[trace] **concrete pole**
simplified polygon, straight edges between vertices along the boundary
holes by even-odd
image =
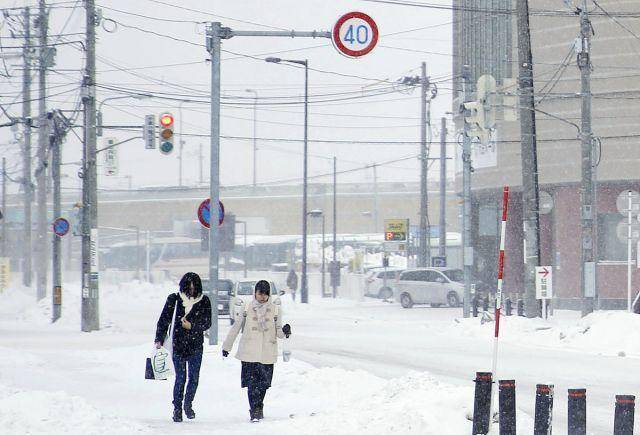
[[[322,251],[321,274],[321,285],[322,297],[325,297],[326,293],[325,286],[326,281],[325,280],[325,215],[323,212],[322,217],[322,246],[321,253]]]
[[[179,157],[178,155],[179,163],[179,187],[183,187],[183,150],[184,146],[183,135],[183,124],[182,105],[185,101],[181,101],[178,106],[179,114]]]
[[[518,27],[518,48],[520,109],[521,157],[523,194],[523,223],[525,240],[524,253],[525,268],[524,281],[524,296],[525,314],[528,318],[539,316],[539,306],[535,292],[535,268],[540,265],[539,258],[539,201],[536,133],[533,70],[533,63],[531,49],[528,0],[516,0]]]
[[[31,17],[29,8],[25,8],[23,14],[25,42],[23,48],[23,94],[22,117],[24,122],[23,175],[24,200],[23,198],[24,216],[23,243],[23,263],[22,267],[23,273],[23,284],[26,288],[31,286],[32,274],[32,188],[31,168],[32,166],[31,149],[31,58]]]
[[[596,292],[594,241],[594,225],[597,208],[594,198],[592,136],[591,125],[591,73],[590,50],[591,26],[588,15],[587,4],[585,0],[580,14],[581,22],[581,50],[578,54],[577,61],[581,74],[581,100],[582,104],[581,115],[581,190],[582,196],[581,223],[581,263],[582,267],[581,282],[581,294],[583,299],[582,312],[583,317],[593,311]],[[586,273],[589,269],[594,273]]]
[[[446,172],[446,163],[447,151],[446,147],[447,133],[447,126],[446,117],[441,117],[440,142],[440,199],[439,222],[439,256],[446,258],[446,185],[447,181]]]
[[[334,268],[337,266],[337,169],[337,160],[335,156],[333,158],[333,259],[332,257]],[[333,298],[337,298],[337,287],[334,278],[332,286],[332,292]],[[338,271],[333,270],[332,273],[339,273],[339,269]]]
[[[465,121],[464,125],[463,146],[462,160],[463,162],[463,220],[462,224],[463,232],[462,236],[463,254],[464,290],[463,313],[465,318],[470,317],[471,305],[471,280],[473,261],[473,249],[471,243],[471,210],[472,206],[471,199],[471,141],[468,135],[468,125]],[[464,89],[463,102],[467,102],[471,101],[472,95],[469,66],[463,65],[463,75]]]
[[[256,90],[252,89],[247,89],[244,91],[254,94],[253,121],[253,152],[252,156],[253,160],[252,168],[253,172],[252,184],[255,189],[257,182],[257,114],[258,94]]]
[[[53,148],[52,153],[53,200],[53,219],[61,218],[61,176],[60,172],[61,168],[61,140],[58,136],[55,124],[55,114],[51,114],[52,118],[49,130],[51,132],[50,141]],[[61,317],[62,297],[62,280],[61,257],[61,247],[62,241],[61,237],[52,232],[52,265],[53,273],[52,278],[53,282],[52,295],[52,323],[57,321]]]
[[[379,201],[378,184],[377,169],[377,165],[373,163],[372,167],[373,173],[373,187],[374,193],[373,191],[374,196],[373,213],[373,233],[377,233],[379,229]]]
[[[303,185],[303,203],[302,218],[303,222],[302,248],[301,299],[302,303],[309,303],[308,288],[307,265],[307,246],[308,192],[308,60],[304,60],[305,74],[305,91],[304,114],[304,140]]]
[[[47,205],[46,168],[47,142],[46,75],[46,64],[47,42],[48,19],[44,0],[39,0],[39,36],[38,40],[39,50],[38,80],[39,84],[38,109],[39,113],[38,120],[38,168],[36,172],[37,196],[37,235],[36,252],[37,256],[36,275],[36,286],[37,300],[45,299],[46,295],[48,265],[47,256]]]
[[[151,278],[150,257],[150,231],[148,230],[147,229],[145,237],[146,257],[146,282],[149,283],[151,282]]]
[[[1,209],[2,213],[6,213],[6,183],[7,179],[6,170],[6,159],[4,156],[2,159],[2,204]],[[6,257],[7,249],[7,241],[6,222],[7,220],[5,216],[2,220],[1,240],[0,253],[0,257]]]
[[[218,296],[217,292],[219,267],[219,228],[218,224],[219,208],[219,163],[220,141],[220,86],[221,78],[220,73],[221,39],[221,23],[212,21],[208,29],[208,41],[207,46],[211,56],[211,111],[210,126],[211,130],[210,155],[210,213],[209,244],[209,296],[211,300],[212,311],[211,315],[212,325],[209,334],[209,345],[218,345]]]
[[[99,282],[98,247],[97,178],[96,145],[96,98],[95,75],[95,33],[96,21],[95,0],[85,0],[86,22],[86,64],[85,75],[83,79],[84,131],[83,203],[82,260],[82,290],[81,329],[85,332],[99,330]]]
[[[427,94],[429,85],[426,73],[426,63],[422,61],[421,68],[421,123],[420,132],[421,136],[420,153],[420,214],[419,237],[418,267],[426,267],[428,264],[428,255],[427,240],[429,236],[427,233],[427,169],[428,165],[427,156]]]
[[[632,311],[632,291],[631,287],[632,269],[632,220],[633,216],[632,211],[632,195],[633,195],[632,191],[628,191],[628,215],[627,248],[627,311],[630,312]]]
[[[141,279],[141,273],[140,254],[140,230],[139,226],[136,226],[136,278],[139,282]]]
[[[199,185],[200,185],[204,184],[203,177],[203,146],[201,142],[199,145]]]

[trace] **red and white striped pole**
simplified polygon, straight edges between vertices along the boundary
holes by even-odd
[[[502,302],[503,274],[504,270],[505,248],[506,230],[508,207],[509,187],[504,185],[503,192],[503,208],[501,224],[498,270],[498,283],[495,304],[495,318],[494,341],[492,368],[492,379],[497,382],[496,374],[497,370],[498,345],[500,321],[500,317]],[[491,411],[493,411],[493,393],[491,396]]]

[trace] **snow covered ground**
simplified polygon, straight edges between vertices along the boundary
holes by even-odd
[[[461,310],[425,308],[403,309],[397,305],[374,300],[362,302],[313,298],[305,307],[284,298],[285,313],[295,332],[289,344],[294,356],[289,363],[277,363],[274,382],[265,402],[266,420],[258,424],[249,424],[246,391],[239,387],[239,362],[232,358],[222,361],[219,346],[206,346],[195,405],[197,419],[179,424],[171,422],[171,381],[144,380],[144,361],[152,345],[157,316],[172,285],[153,286],[148,284],[129,283],[116,286],[103,286],[101,293],[101,331],[80,333],[80,300],[78,284],[66,284],[62,320],[50,325],[50,300],[35,304],[32,293],[17,287],[0,295],[0,434],[173,434],[178,430],[196,434],[387,434],[470,434],[471,424],[465,417],[472,409],[474,373],[490,368],[492,324],[479,325],[479,319],[457,319]],[[555,383],[554,433],[566,433],[566,388],[587,387],[589,432],[593,434],[612,433],[614,394],[633,394],[640,389],[640,382],[633,376],[640,368],[639,316],[604,311],[580,320],[576,313],[560,312],[550,321],[506,318],[498,378],[516,380],[518,397],[518,433],[531,433],[535,383]],[[229,327],[221,319],[221,337]]]

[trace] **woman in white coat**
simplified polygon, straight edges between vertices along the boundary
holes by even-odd
[[[270,284],[263,279],[255,283],[254,298],[244,311],[242,319],[237,319],[224,341],[222,353],[224,358],[228,356],[239,333],[242,332],[236,358],[242,361],[241,384],[243,388],[248,388],[248,396],[250,408],[250,417],[252,421],[258,421],[263,418],[263,403],[267,389],[271,386],[274,364],[277,359],[278,350],[277,339],[289,338],[292,329],[289,324],[282,325],[281,313],[279,301],[275,303],[270,300]]]

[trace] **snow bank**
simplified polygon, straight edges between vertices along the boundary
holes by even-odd
[[[0,427],[3,435],[45,434],[90,435],[124,434],[151,433],[148,429],[131,421],[126,421],[117,417],[104,415],[95,408],[89,405],[80,397],[71,396],[64,392],[27,391],[0,386]]]
[[[563,348],[599,354],[640,357],[640,315],[618,311],[601,311],[590,314],[581,319],[567,321],[565,317],[561,311],[557,311],[558,315],[545,320],[540,318],[529,319],[516,316],[501,317],[500,339],[508,342],[547,347]],[[494,326],[493,321],[481,325],[479,318],[456,319],[457,329],[464,335],[471,337],[490,340],[493,336]]]

